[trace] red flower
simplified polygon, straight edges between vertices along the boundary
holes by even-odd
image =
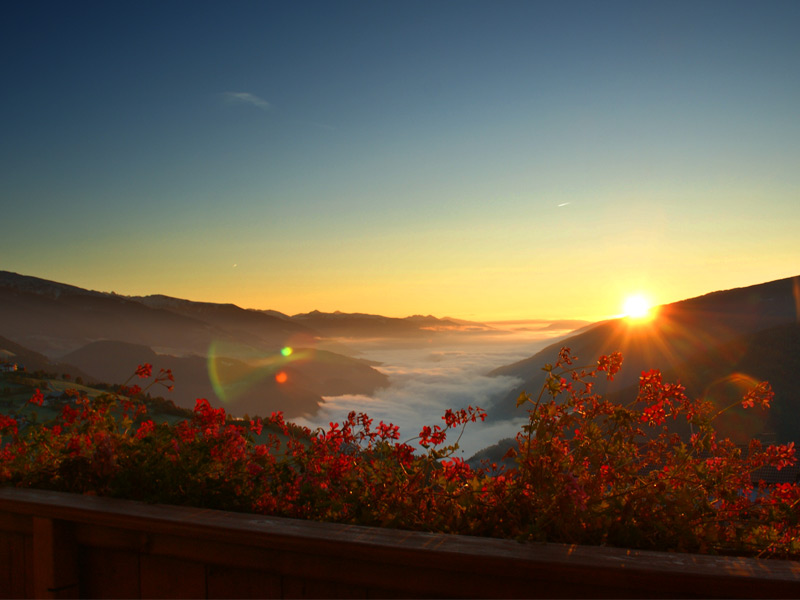
[[[136,439],[140,440],[147,436],[155,430],[155,426],[152,420],[147,420],[141,424],[137,431],[135,435]]]
[[[615,352],[608,356],[604,355],[599,358],[597,367],[598,371],[606,371],[608,380],[613,380],[614,375],[620,370],[623,360],[622,354],[619,352]]]
[[[10,427],[15,435],[18,433],[18,424],[16,420],[12,417],[0,414],[0,431]]]
[[[420,439],[420,444],[423,445],[429,443],[432,431],[430,426],[424,426],[419,435]]]
[[[444,469],[444,474],[445,478],[451,481],[460,480],[465,480],[472,476],[473,472],[470,466],[460,458],[455,457],[450,460],[442,460],[441,465]]]
[[[392,439],[397,440],[400,436],[399,431],[399,427],[390,423],[391,424],[385,424],[382,420],[378,427],[378,434],[381,439]]]
[[[75,422],[79,415],[79,411],[68,404],[65,404],[62,408],[62,419],[65,425],[69,425]]]
[[[424,426],[419,435],[420,439],[420,445],[427,447],[427,445],[431,444],[435,446],[443,443],[446,438],[446,432],[437,425],[435,425],[432,430],[429,426]]]
[[[556,366],[568,366],[572,365],[577,358],[571,354],[571,349],[568,347],[562,347],[559,352],[559,358]]]
[[[149,378],[152,374],[152,365],[148,363],[143,364],[138,366],[136,370],[136,375],[140,378],[144,379]]]
[[[788,444],[767,446],[766,450],[767,458],[769,464],[775,467],[779,470],[785,467],[791,466],[797,462],[794,441]]]
[[[41,407],[44,401],[44,397],[40,390],[37,388],[33,396],[29,400],[29,402],[34,404]]]
[[[640,417],[640,422],[649,424],[650,426],[661,425],[665,422],[666,417],[666,413],[663,402],[659,402],[655,404],[644,408]]]
[[[741,404],[745,408],[752,408],[756,403],[763,408],[769,408],[771,402],[774,396],[773,390],[768,382],[761,382],[754,388],[746,393]]]

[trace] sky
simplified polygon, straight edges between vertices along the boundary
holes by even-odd
[[[47,2],[29,0],[5,3],[0,28],[0,269],[118,294],[160,294],[295,314],[313,310],[376,313],[398,317],[421,313],[477,320],[540,318],[603,318],[620,313],[625,296],[640,291],[658,304],[800,274],[800,34],[800,3],[795,1],[605,2],[422,1],[228,2],[179,1]]]

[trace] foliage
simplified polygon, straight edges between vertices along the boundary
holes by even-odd
[[[398,427],[352,412],[345,421],[314,431],[285,422],[280,414],[236,421],[200,398],[191,417],[174,425],[154,422],[149,416],[142,395],[153,385],[171,386],[172,374],[164,370],[153,378],[150,365],[139,366],[135,376],[152,381],[143,391],[137,385],[123,388],[130,397],[111,393],[91,401],[75,392],[53,422],[23,426],[11,416],[0,415],[0,484],[13,485],[327,521],[530,540],[711,553],[731,553],[788,558],[800,558],[799,487],[796,483],[771,486],[751,480],[758,469],[769,465],[780,469],[795,462],[793,444],[763,447],[755,440],[744,450],[717,436],[712,423],[723,412],[705,401],[688,399],[679,384],[664,382],[658,370],[642,373],[637,397],[627,405],[615,404],[592,392],[594,382],[599,375],[612,379],[623,363],[619,353],[601,357],[592,368],[578,368],[568,349],[563,349],[556,365],[546,365],[547,382],[536,398],[522,393],[517,406],[527,408],[529,417],[508,454],[516,461],[511,469],[489,464],[475,470],[454,455],[459,443],[446,445],[447,434],[463,432],[466,424],[486,418],[483,410],[474,407],[444,413],[443,424],[423,428],[417,437],[401,443]],[[766,382],[749,391],[740,403],[747,408],[768,407],[772,393]],[[669,426],[680,418],[692,425],[691,439],[681,439]],[[40,403],[43,395],[37,390],[30,402]]]

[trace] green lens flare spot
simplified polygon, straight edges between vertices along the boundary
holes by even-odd
[[[287,346],[283,348],[282,348],[280,352],[282,356],[286,357],[290,356],[293,352],[293,348]]]

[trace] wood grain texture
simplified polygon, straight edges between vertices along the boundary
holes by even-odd
[[[4,522],[12,529],[23,529],[26,517],[40,523],[32,534],[52,537],[50,544],[72,544],[78,548],[80,591],[86,597],[366,597],[800,597],[800,562],[767,560],[549,544],[523,544],[512,541],[313,522],[84,496],[44,491],[0,488],[0,532]],[[38,543],[33,568],[44,569],[38,562],[52,560],[51,569],[60,569],[56,554]],[[9,580],[12,560],[0,545],[0,581]],[[49,533],[44,522],[68,523],[67,528]],[[14,531],[2,535],[23,535]]]

